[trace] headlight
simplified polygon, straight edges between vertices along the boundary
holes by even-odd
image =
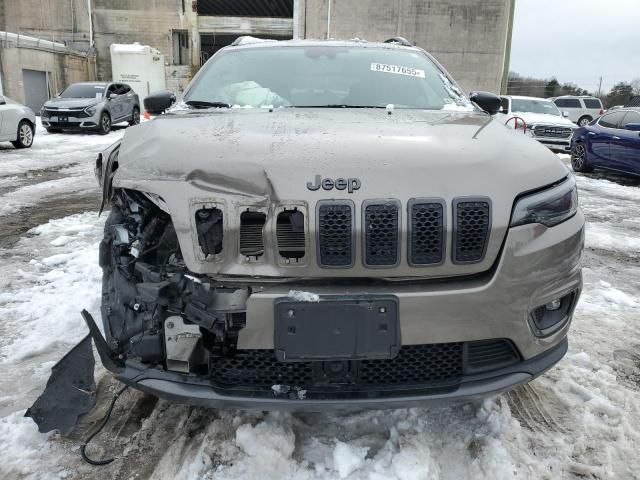
[[[527,127],[526,134],[532,137],[535,137],[534,131],[535,127],[535,125],[533,124],[527,124]]]
[[[578,204],[578,196],[576,183],[573,176],[569,176],[567,179],[558,185],[533,194],[524,196],[518,200],[513,211],[510,226],[515,226],[534,223],[540,223],[548,227],[556,225],[570,218],[577,212]]]
[[[86,107],[84,111],[89,115],[92,116],[94,115],[96,111],[96,107],[94,106]]]

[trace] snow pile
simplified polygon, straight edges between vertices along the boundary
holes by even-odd
[[[320,301],[320,295],[309,292],[296,290],[289,290],[288,296],[291,300],[301,302],[310,302],[314,303]]]

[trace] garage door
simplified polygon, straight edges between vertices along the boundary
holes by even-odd
[[[22,69],[25,100],[25,104],[31,108],[37,115],[44,103],[49,99],[49,94],[47,82],[47,76],[46,72],[42,71]]]

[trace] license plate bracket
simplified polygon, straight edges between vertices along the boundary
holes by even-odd
[[[274,346],[277,359],[282,362],[378,359],[390,359],[396,357],[400,348],[400,332],[397,297],[391,295],[379,296],[322,296],[320,302],[301,302],[293,301],[288,297],[276,299],[274,303]]]

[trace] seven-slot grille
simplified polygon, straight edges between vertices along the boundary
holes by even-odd
[[[318,261],[321,266],[328,267],[348,267],[352,266],[354,261],[353,254],[354,233],[353,232],[353,205],[351,202],[337,201],[321,201],[318,205],[317,214],[318,238],[317,236],[318,248]]]
[[[453,259],[454,263],[476,263],[482,261],[486,250],[489,234],[491,220],[490,215],[490,204],[488,199],[459,199],[454,202],[454,244]]]
[[[440,265],[444,262],[447,250],[446,203],[442,199],[418,198],[409,200],[407,207],[407,219],[403,220],[401,203],[394,199],[368,200],[362,203],[361,232],[362,252],[355,244],[355,205],[349,200],[321,200],[316,207],[316,251],[318,264],[323,267],[343,268],[352,267],[355,263],[357,255],[366,267],[390,268],[399,265],[401,257],[401,240],[406,242],[407,262],[414,267],[424,267]],[[491,201],[485,197],[462,197],[454,199],[452,212],[453,216],[451,259],[455,264],[479,263],[483,260],[487,249],[491,228]],[[306,225],[304,213],[294,208],[281,211],[277,216],[276,238],[279,255],[289,261],[296,261],[305,256],[307,238],[305,233]],[[265,243],[264,239],[265,213],[246,211],[241,214],[240,237],[240,253],[248,257],[259,257],[264,253]]]
[[[364,233],[364,260],[366,265],[371,266],[395,266],[399,261],[399,247],[398,243],[399,231],[399,207],[398,202],[392,200],[380,202],[372,201],[364,203],[363,227]]]

